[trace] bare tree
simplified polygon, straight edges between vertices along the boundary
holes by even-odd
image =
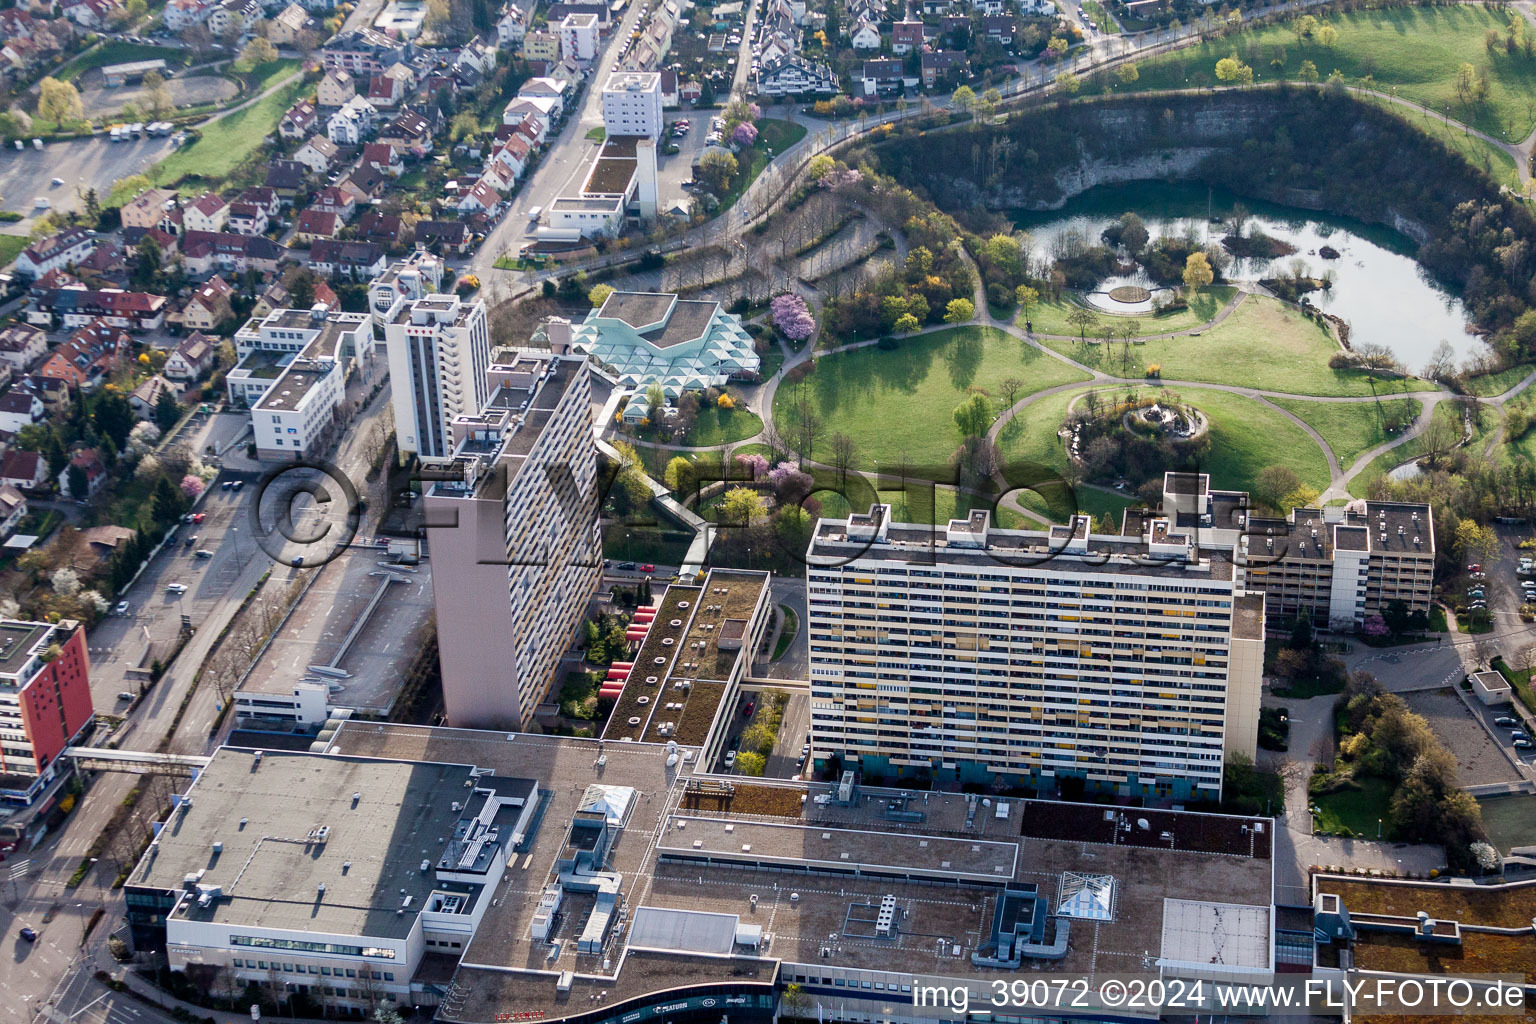
[[[1005,408],[1012,408],[1016,403],[1019,394],[1023,391],[1025,384],[1020,378],[1010,377],[1002,381],[1000,386],[1005,402]]]
[[[798,454],[802,468],[807,460],[813,458],[814,444],[820,433],[821,425],[820,418],[816,415],[809,396],[802,385],[796,400],[796,413],[794,429],[799,447]]]
[[[835,432],[831,439],[833,464],[840,474],[840,482],[846,488],[847,472],[856,454],[856,444],[850,436],[843,432]]]

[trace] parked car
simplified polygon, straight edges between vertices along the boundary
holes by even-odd
[[[114,609],[114,614],[121,616],[129,614],[130,608],[130,602],[126,600],[117,603]]]
[[[179,582],[173,582],[166,585],[166,591],[180,595],[186,593],[188,589],[186,585]]]
[[[636,569],[636,563],[629,561],[622,562],[616,567],[621,571],[632,571]]]
[[[117,695],[117,700],[132,702],[135,698],[135,694],[130,691],[120,691]]]
[[[1482,566],[1478,563],[1467,564],[1467,572],[1477,572],[1482,571]]]
[[[731,750],[726,753],[724,760],[724,765],[727,770],[733,769],[737,754],[737,750]]]
[[[1516,727],[1520,724],[1516,719],[1510,716],[1499,716],[1494,719],[1495,725],[1503,727]]]
[[[31,927],[25,926],[20,929],[19,935],[22,939],[30,943],[35,943],[38,938],[38,933]]]
[[[1533,745],[1531,741],[1526,739],[1517,739],[1513,741],[1512,746],[1517,749],[1532,749]]]
[[[639,566],[639,572],[652,573],[656,571],[656,566],[650,563],[646,563]]]

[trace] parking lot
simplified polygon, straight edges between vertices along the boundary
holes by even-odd
[[[1425,717],[1437,735],[1457,759],[1461,784],[1466,787],[1521,781],[1524,777],[1512,762],[1512,756],[1518,752],[1511,746],[1508,729],[1494,726],[1494,717],[1511,713],[1506,709],[1487,708],[1474,701],[1477,711],[1472,710],[1459,694],[1450,687],[1402,694],[1410,709]]]
[[[24,234],[29,232],[33,217],[45,212],[36,206],[36,198],[47,198],[54,209],[84,208],[80,196],[93,187],[103,200],[119,179],[143,172],[170,153],[173,147],[169,137],[152,138],[148,137],[117,143],[98,138],[48,143],[40,151],[29,145],[21,152],[9,147],[0,153],[0,209],[23,213],[24,220],[7,226],[7,233]],[[63,178],[63,185],[53,187],[50,183],[53,177]]]
[[[810,722],[809,694],[803,690],[791,690],[783,715],[776,743],[769,755],[763,773],[765,777],[787,779],[803,771],[799,760],[800,752],[808,741]],[[741,736],[756,720],[761,708],[764,687],[743,687],[726,728],[728,736],[713,770],[720,772],[731,772],[725,763],[729,755],[740,747]],[[749,704],[753,714],[746,713]]]

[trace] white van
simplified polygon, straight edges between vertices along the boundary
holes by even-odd
[[[51,208],[51,200],[46,197],[39,196],[34,199],[34,209],[46,210]]]
[[[542,206],[534,206],[528,210],[527,214],[529,221],[537,221],[541,216],[542,212]]]

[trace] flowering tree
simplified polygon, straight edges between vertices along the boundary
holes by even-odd
[[[803,341],[810,337],[817,325],[804,299],[797,295],[786,293],[773,299],[770,305],[772,321],[776,328],[792,341]]]
[[[51,584],[56,593],[65,596],[75,596],[81,589],[81,582],[76,571],[72,568],[66,566],[58,569],[51,575]]]
[[[158,426],[150,420],[144,420],[136,424],[129,433],[128,442],[128,452],[131,457],[138,458],[148,453],[160,438],[161,432]]]
[[[758,130],[755,125],[748,122],[743,122],[736,127],[731,137],[733,142],[741,148],[748,148],[755,144],[758,136]]]
[[[109,609],[110,605],[106,598],[99,591],[92,589],[81,591],[80,597],[83,601],[89,604],[98,614],[104,613]]]
[[[1366,616],[1364,623],[1364,634],[1368,637],[1386,637],[1390,631],[1383,617],[1377,614]]]
[[[749,479],[756,481],[762,479],[768,472],[768,462],[764,455],[753,453],[735,456],[735,461],[748,475]]]
[[[808,473],[801,470],[792,462],[784,461],[775,466],[768,474],[768,480],[776,496],[782,501],[798,502],[811,493],[815,485],[814,478]]]
[[[749,103],[747,106],[747,112],[750,120],[755,121],[761,117],[761,107],[756,103]]]
[[[181,490],[190,499],[195,500],[205,491],[205,482],[196,475],[189,473],[182,478],[180,484]]]

